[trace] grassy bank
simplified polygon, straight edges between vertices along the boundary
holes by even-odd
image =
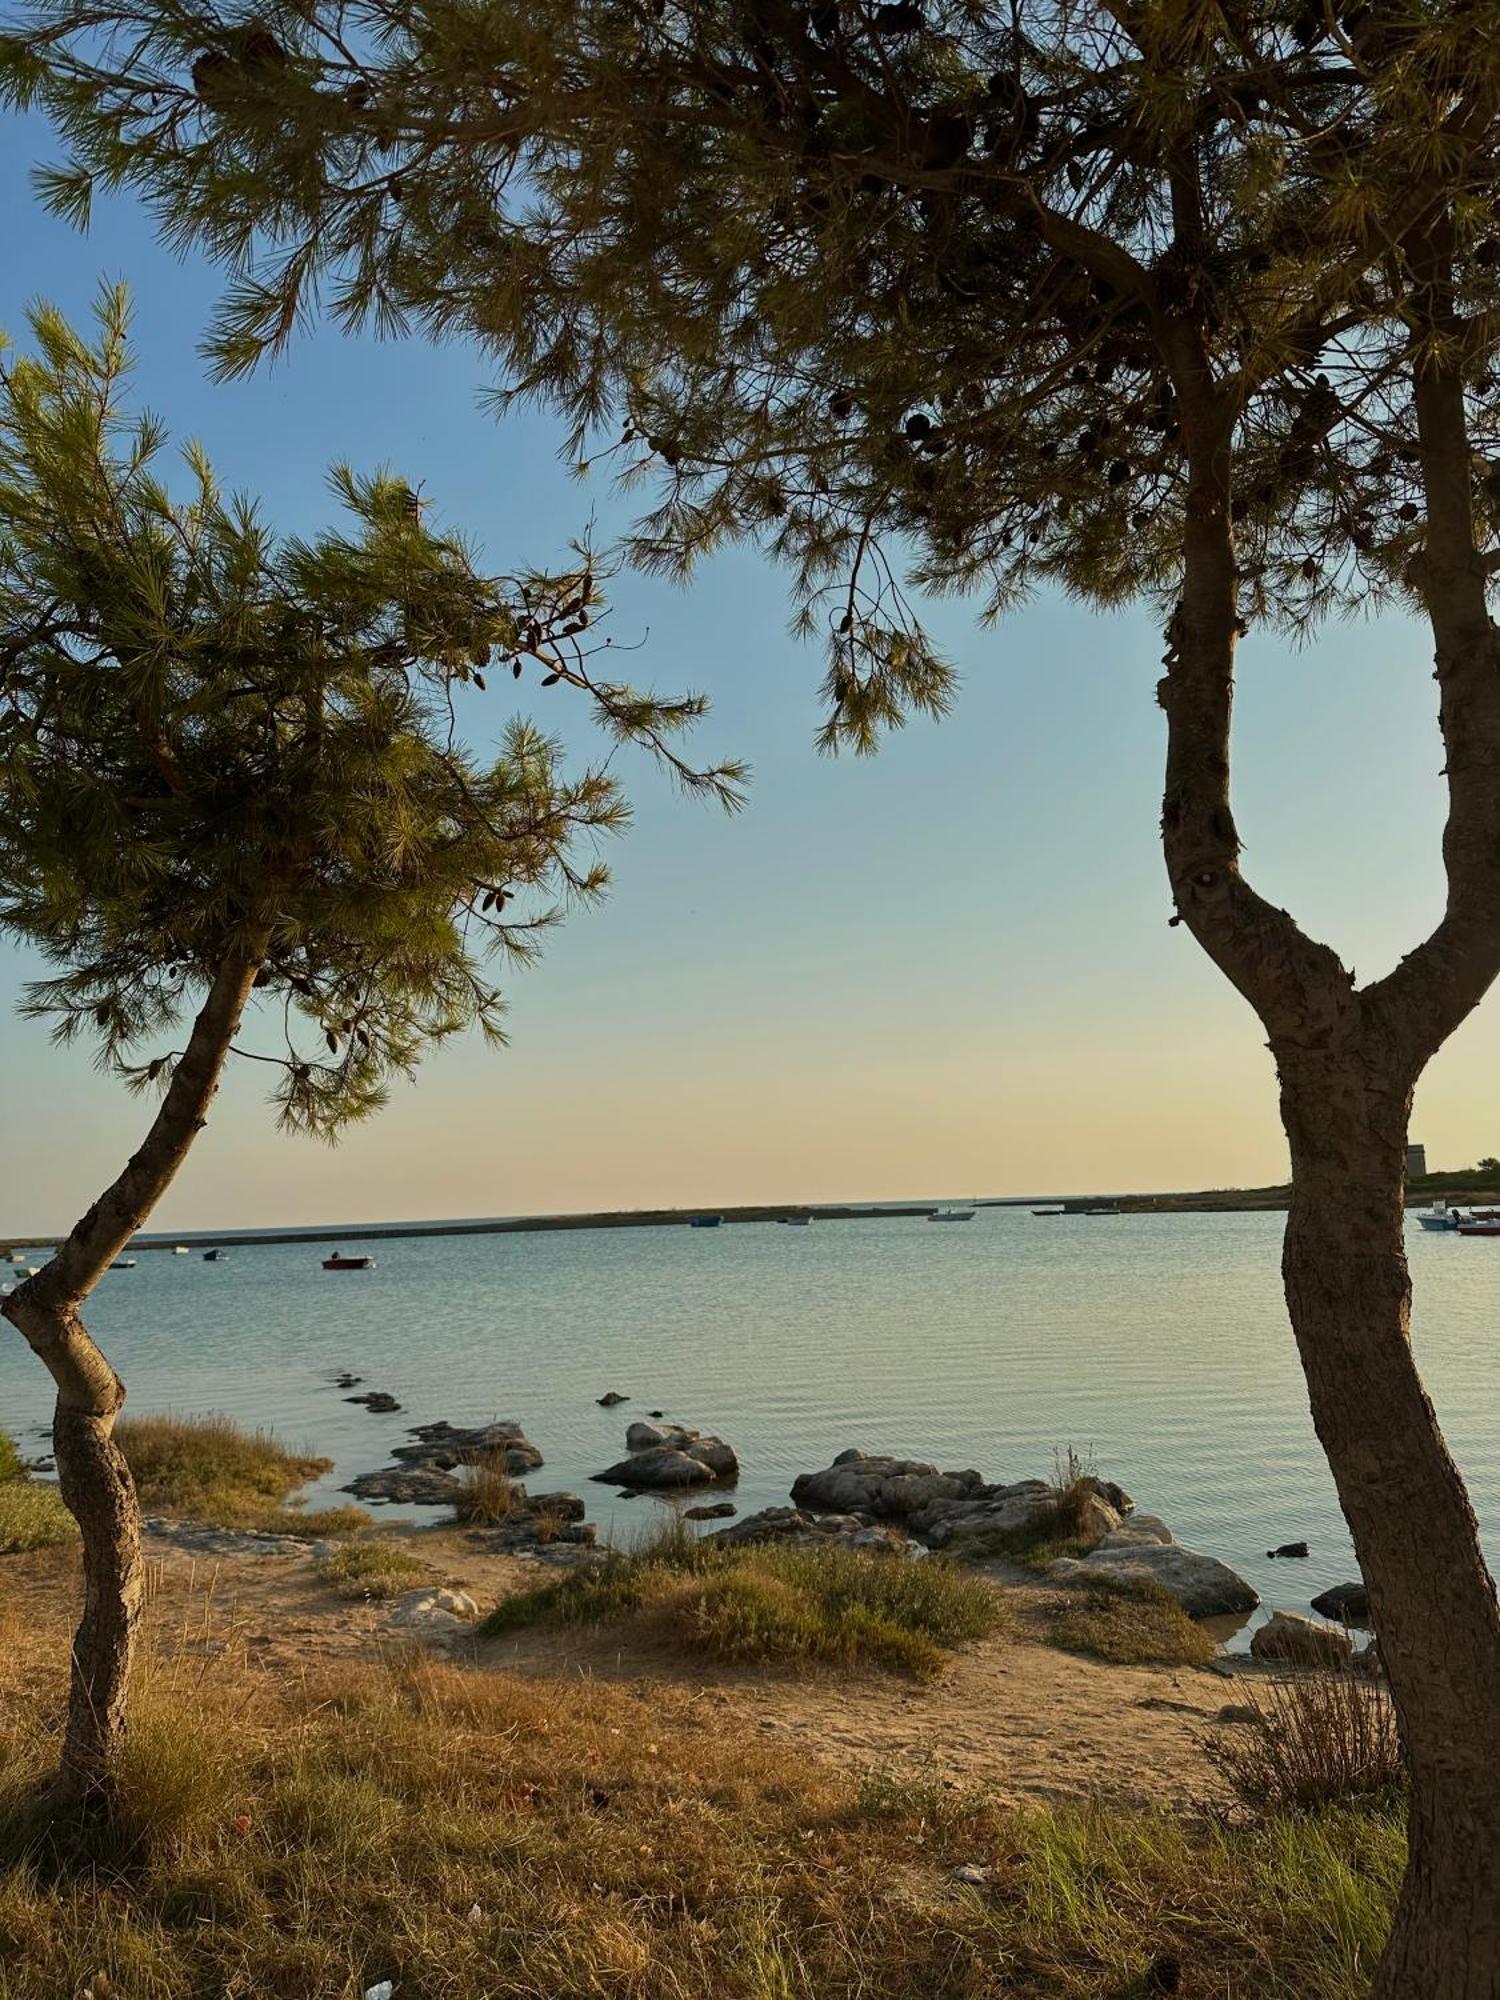
[[[55,1702],[32,1693],[16,1670],[16,1633],[0,1633],[0,1993],[7,2000],[50,2000],[96,1990],[137,2000],[252,1994],[259,2000],[344,2000],[388,1979],[402,2000],[705,2000],[1126,2000],[1169,1989],[1224,2000],[1362,2000],[1388,1919],[1404,1845],[1395,1817],[1342,1811],[1227,1830],[1142,1811],[1005,1811],[976,1796],[894,1779],[850,1783],[843,1774],[741,1737],[691,1703],[573,1682],[561,1686],[454,1667],[347,1668],[274,1683],[227,1662],[153,1668],[142,1688],[113,1836],[44,1824],[34,1792],[54,1753]]]
[[[918,1562],[831,1548],[811,1550],[768,1546],[727,1546],[713,1539],[670,1533],[654,1543],[502,1602],[482,1629],[487,1637],[535,1624],[631,1625],[639,1635],[668,1634],[676,1647],[701,1657],[778,1667],[844,1665],[930,1676],[940,1668],[946,1649],[997,1630],[1004,1614],[1001,1599],[990,1585],[941,1560]]]
[[[76,1537],[76,1526],[54,1487],[27,1477],[17,1445],[6,1433],[0,1431],[0,1556],[21,1553],[61,1545]]]
[[[271,1432],[247,1432],[225,1417],[150,1416],[120,1419],[114,1435],[131,1467],[143,1511],[173,1514],[222,1527],[268,1531],[315,1539],[348,1533],[370,1524],[370,1516],[362,1509],[347,1506],[310,1512],[288,1502],[301,1486],[331,1469],[334,1461],[291,1452]]]

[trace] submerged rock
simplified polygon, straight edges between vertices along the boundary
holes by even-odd
[[[600,1407],[611,1408],[630,1400],[629,1396],[615,1391],[610,1391],[595,1400]]]
[[[695,1521],[733,1518],[739,1511],[733,1502],[723,1501],[715,1503],[694,1505],[683,1510],[683,1519]]]
[[[658,1427],[648,1423],[632,1423],[627,1430],[627,1457],[593,1477],[600,1482],[647,1490],[673,1490],[736,1477],[740,1468],[734,1450],[721,1439],[680,1426]]]
[[[460,1483],[443,1470],[428,1466],[395,1466],[359,1475],[342,1489],[360,1500],[422,1506],[452,1505],[461,1491]]]
[[[1062,1583],[1087,1582],[1100,1576],[1153,1580],[1174,1597],[1191,1618],[1203,1618],[1244,1612],[1255,1609],[1261,1600],[1251,1585],[1223,1562],[1175,1544],[1143,1542],[1133,1546],[1098,1547],[1081,1559],[1061,1558],[1048,1566],[1047,1577]]]
[[[1354,1644],[1345,1630],[1297,1612],[1277,1611],[1252,1635],[1250,1649],[1254,1658],[1310,1666],[1346,1667],[1354,1657]]]
[[[373,1413],[386,1413],[399,1412],[402,1407],[397,1399],[388,1392],[373,1392],[362,1395],[345,1397],[346,1402],[353,1404],[362,1404]]]

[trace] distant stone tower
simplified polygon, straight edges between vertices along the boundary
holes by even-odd
[[[1427,1172],[1425,1149],[1423,1144],[1413,1143],[1408,1145],[1406,1155],[1406,1174],[1408,1178],[1425,1176]]]

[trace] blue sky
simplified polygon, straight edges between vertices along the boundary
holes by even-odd
[[[1286,1168],[1269,1060],[1256,1022],[1170,915],[1156,836],[1163,729],[1153,698],[1161,641],[1145,615],[1101,617],[1052,598],[985,632],[962,604],[934,607],[931,620],[963,674],[954,717],[910,725],[873,760],[821,759],[813,749],[820,656],[789,636],[786,579],[751,551],[715,560],[686,592],[654,579],[620,579],[612,628],[656,686],[705,688],[715,704],[701,746],[756,766],[748,811],[734,821],[681,797],[643,760],[627,768],[637,821],[612,851],[613,898],[556,934],[542,966],[513,984],[510,1050],[452,1047],[336,1152],[275,1134],[255,1074],[232,1074],[214,1119],[160,1217],[170,1227],[787,1199],[1231,1184],[1278,1177]],[[577,482],[558,461],[559,428],[537,413],[495,421],[479,407],[487,366],[466,348],[307,337],[279,367],[245,384],[211,384],[196,351],[218,287],[214,271],[167,255],[130,202],[102,205],[87,237],[47,218],[29,197],[27,169],[56,150],[44,127],[12,118],[0,125],[0,184],[11,244],[0,279],[0,325],[21,336],[26,302],[41,295],[81,318],[101,278],[127,278],[136,296],[139,394],[181,435],[203,438],[226,484],[250,488],[288,532],[325,520],[327,464],[391,465],[425,486],[441,518],[476,537],[494,568],[554,562],[590,520],[604,540],[630,517],[605,478]],[[1244,646],[1237,710],[1235,799],[1252,879],[1371,974],[1394,962],[1441,910],[1439,749],[1426,633],[1395,619],[1332,629],[1302,653],[1257,636]],[[0,1228],[57,1229],[82,1209],[138,1142],[143,1106],[13,1012],[29,964],[0,944],[0,1039],[8,1145],[0,1157]],[[1500,1149],[1500,1007],[1493,1003],[1459,1034],[1423,1081],[1414,1131],[1447,1164]],[[530,689],[531,712],[586,756],[592,744],[577,706]]]

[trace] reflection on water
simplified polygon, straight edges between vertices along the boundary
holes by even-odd
[[[785,1501],[791,1479],[850,1445],[897,1452],[1010,1479],[1050,1473],[1058,1446],[1081,1446],[1185,1541],[1234,1563],[1272,1605],[1303,1606],[1314,1592],[1354,1574],[1348,1540],[1313,1433],[1280,1295],[1277,1215],[1033,1219],[1026,1210],[982,1210],[971,1224],[939,1230],[917,1220],[598,1231],[378,1242],[374,1272],[324,1274],[319,1245],[236,1249],[222,1264],[152,1252],[102,1282],[89,1319],[129,1386],[132,1410],[223,1411],[337,1459],[319,1497],[386,1460],[408,1423],[517,1417],[547,1457],[532,1486],[581,1489],[601,1523],[623,1533],[641,1512],[585,1480],[621,1454],[625,1420],[653,1408],[728,1437],[742,1457],[741,1508]],[[1500,1243],[1421,1233],[1412,1225],[1418,1355],[1484,1524],[1500,1535],[1500,1361],[1494,1334]],[[0,1428],[45,1424],[51,1399],[40,1367],[8,1328],[0,1336]],[[329,1377],[346,1368],[401,1399],[403,1416],[375,1416],[345,1402]],[[1266,1550],[1306,1538],[1309,1562],[1267,1562]],[[614,1388],[632,1401],[608,1412],[595,1399]]]

